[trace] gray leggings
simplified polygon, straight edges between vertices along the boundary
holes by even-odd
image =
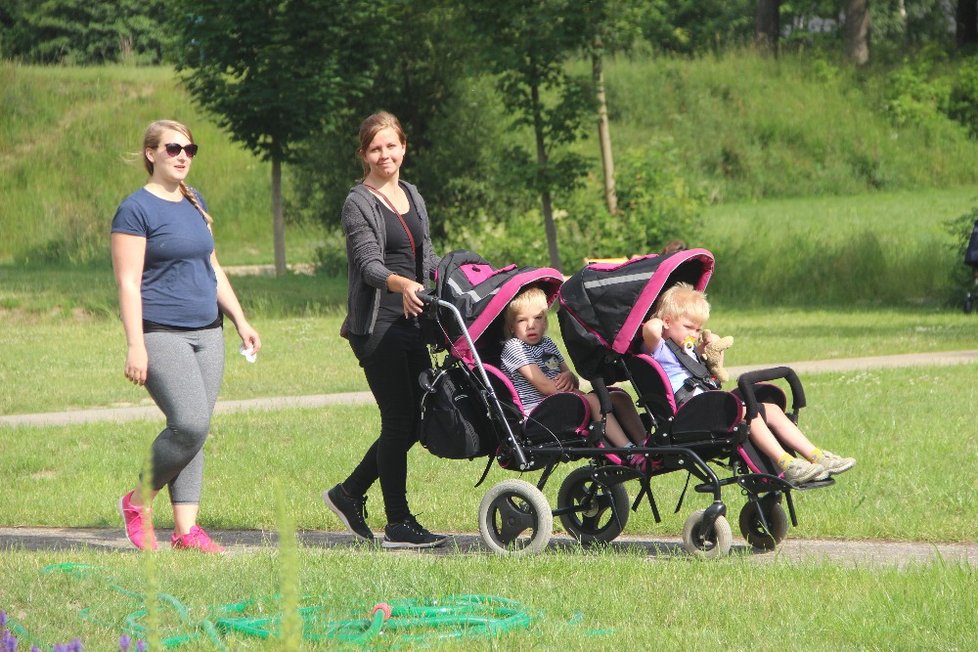
[[[148,355],[148,375],[145,385],[150,395],[166,417],[166,427],[153,442],[151,466],[153,490],[159,491],[167,485],[172,504],[199,504],[202,486],[204,461],[203,446],[209,431],[211,417],[222,380],[224,364],[224,340],[222,327],[202,330],[149,332],[143,335]]]

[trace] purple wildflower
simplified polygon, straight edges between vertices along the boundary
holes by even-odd
[[[138,640],[137,643],[136,648],[136,652],[145,652],[147,648],[147,644],[142,640]]]
[[[83,646],[81,640],[76,638],[71,641],[67,648],[68,652],[83,652]]]
[[[121,634],[119,641],[119,648],[120,652],[129,652],[130,650],[131,638],[126,634]]]
[[[0,638],[0,649],[4,652],[13,652],[16,650],[17,640],[8,630],[4,629],[2,633],[2,638]]]
[[[7,615],[5,611],[4,610],[0,610],[0,628],[4,628],[6,625],[7,619]]]

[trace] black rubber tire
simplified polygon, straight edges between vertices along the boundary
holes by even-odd
[[[566,478],[559,489],[556,508],[561,511],[569,507],[578,508],[587,507],[586,511],[578,511],[560,514],[560,521],[566,531],[585,546],[601,543],[611,542],[621,534],[629,518],[629,496],[623,484],[615,484],[609,487],[596,482],[591,476],[591,467],[585,466],[573,470]]]
[[[537,554],[545,549],[552,535],[553,516],[547,499],[537,487],[523,480],[511,479],[499,483],[490,488],[482,499],[479,509],[479,524],[481,537],[488,548],[497,554],[510,555]]]
[[[750,545],[758,549],[773,550],[786,538],[789,526],[787,514],[778,502],[768,502],[762,507],[762,502],[756,501],[748,501],[741,510],[739,516],[739,525],[741,533]],[[765,531],[760,516],[760,509],[764,510],[763,516],[767,523],[769,530]]]

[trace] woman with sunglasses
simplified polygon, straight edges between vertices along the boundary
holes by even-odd
[[[381,424],[379,436],[347,479],[322,494],[326,504],[353,534],[369,542],[375,539],[366,521],[366,492],[379,478],[387,521],[381,546],[387,548],[428,548],[442,545],[446,538],[427,531],[410,512],[406,495],[407,459],[409,450],[418,439],[418,417],[420,409],[419,373],[431,367],[430,355],[421,339],[417,318],[423,306],[418,294],[438,260],[432,249],[426,205],[415,186],[400,179],[399,174],[406,151],[407,139],[397,117],[383,111],[367,117],[360,126],[358,155],[363,167],[363,179],[350,190],[341,213],[348,258],[348,313],[340,333],[349,340],[380,410]]]
[[[216,553],[224,550],[196,524],[203,477],[203,448],[223,374],[224,360],[223,315],[227,316],[235,326],[245,352],[253,356],[262,348],[259,335],[246,319],[239,302],[213,251],[212,219],[201,196],[185,182],[198,149],[188,128],[179,122],[162,120],[151,123],[144,133],[142,160],[149,177],[144,186],[123,200],[112,221],[111,246],[113,266],[119,293],[120,311],[128,347],[124,373],[129,382],[144,386],[166,417],[166,426],[152,444],[149,477],[120,499],[119,504],[128,540],[139,549],[157,549],[151,511],[152,500],[165,485],[173,508],[174,530],[171,539],[172,548]]]

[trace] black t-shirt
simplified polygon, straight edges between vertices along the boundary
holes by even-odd
[[[384,254],[385,266],[397,275],[420,281],[421,243],[423,237],[420,220],[412,202],[407,212],[400,215],[404,222],[385,204],[381,202],[381,209],[385,219],[386,233],[386,246]],[[403,299],[400,292],[383,291],[382,296],[379,320],[389,324],[403,317]],[[415,251],[412,251],[411,242],[404,227],[405,223],[415,244]]]

